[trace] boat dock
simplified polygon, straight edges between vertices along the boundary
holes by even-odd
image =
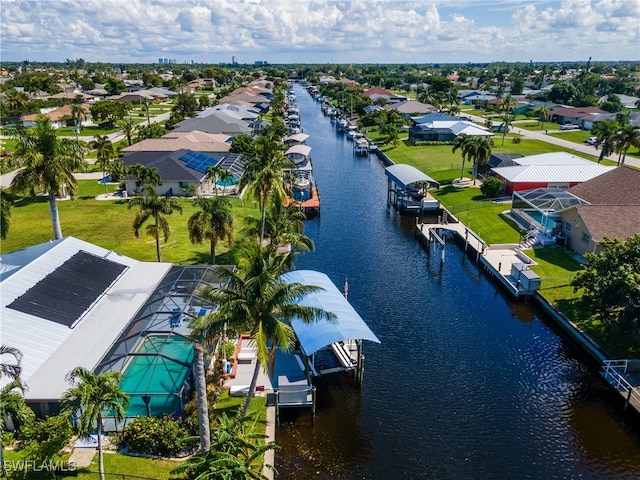
[[[540,286],[540,278],[529,268],[537,263],[521,251],[520,245],[512,244],[488,245],[475,233],[445,211],[437,222],[425,223],[417,223],[416,230],[430,254],[434,247],[440,246],[441,262],[444,262],[444,252],[446,243],[447,233],[452,233],[464,242],[464,251],[472,250],[475,254],[476,261],[480,261],[488,272],[502,283],[511,294],[516,297],[531,295],[535,293]],[[449,219],[453,220],[450,224]]]

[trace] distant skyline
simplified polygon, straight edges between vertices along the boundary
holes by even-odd
[[[88,62],[155,63],[160,58],[175,59],[177,63],[230,63],[234,55],[242,65],[264,60],[270,63],[451,63],[588,61],[640,60],[640,0],[418,0],[414,1],[394,0],[200,0],[1,0],[0,57],[2,61],[63,61],[81,58]]]

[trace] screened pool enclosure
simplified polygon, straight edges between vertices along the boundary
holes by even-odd
[[[109,351],[97,366],[96,373],[111,371],[122,372],[121,388],[130,396],[130,403],[126,411],[127,418],[138,416],[181,416],[192,387],[191,369],[194,357],[192,341],[188,338],[190,321],[213,310],[214,306],[197,295],[200,288],[211,285],[221,285],[213,268],[206,266],[173,266],[160,282],[153,293],[131,321]]]

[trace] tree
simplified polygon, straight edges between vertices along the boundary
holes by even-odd
[[[160,240],[161,233],[164,237],[164,242],[168,240],[171,230],[166,216],[171,214],[176,211],[182,214],[183,210],[177,200],[158,196],[157,191],[153,188],[145,188],[143,195],[129,199],[128,209],[136,206],[141,207],[134,218],[133,227],[135,236],[139,237],[141,229],[146,222],[153,220],[146,227],[146,233],[155,239],[158,263],[162,261],[161,255]]]
[[[198,101],[194,95],[190,93],[180,93],[176,98],[175,104],[172,109],[173,113],[182,118],[186,118],[191,117],[197,113],[199,104],[198,105]]]
[[[239,180],[239,190],[242,191],[246,187],[253,196],[259,203],[261,215],[261,227],[259,239],[261,243],[264,237],[264,225],[266,217],[266,209],[268,197],[271,192],[277,199],[284,200],[288,192],[284,184],[285,175],[284,168],[291,167],[291,162],[285,158],[277,143],[261,135],[255,142],[255,156],[246,164],[244,173]]]
[[[466,134],[461,134],[456,136],[453,142],[452,153],[454,153],[459,149],[461,150],[462,158],[462,164],[460,180],[464,177],[464,172],[465,162],[468,157],[468,149],[467,145],[470,137]]]
[[[252,136],[245,134],[234,137],[231,143],[230,152],[235,153],[239,153],[244,155],[249,158],[253,157],[255,154],[255,149],[254,140]]]
[[[479,167],[486,164],[488,162],[491,155],[491,146],[488,139],[478,136],[473,136],[469,142],[469,154],[468,152],[469,157],[474,159],[473,174],[473,181],[475,186]]]
[[[604,120],[606,121],[597,122],[593,125],[592,132],[596,138],[595,147],[601,150],[598,160],[598,164],[606,157],[614,153],[615,147],[616,135],[620,128],[620,126],[615,120]]]
[[[570,104],[571,100],[578,94],[576,87],[570,83],[566,82],[560,82],[553,85],[549,94],[549,98],[551,102],[565,104]]]
[[[20,365],[24,354],[17,348],[4,345],[0,345],[0,359],[2,360],[0,364],[0,378],[7,376],[14,380],[19,379],[22,370]],[[8,362],[8,356],[12,358],[12,360]]]
[[[25,388],[22,382],[18,379],[14,379],[0,388],[0,459],[2,472],[5,478],[9,478],[4,459],[4,445],[2,439],[5,427],[5,418],[9,417],[17,419],[20,423],[28,425],[34,421],[35,415],[33,411],[27,404],[23,396]]]
[[[494,198],[499,196],[504,190],[504,184],[502,181],[495,177],[490,176],[484,180],[480,188],[483,195],[488,198]]]
[[[264,247],[252,241],[245,241],[241,246],[237,272],[232,268],[218,265],[215,270],[222,280],[220,287],[216,285],[203,288],[198,294],[204,298],[219,306],[218,310],[194,320],[192,328],[192,335],[206,344],[215,341],[226,327],[235,332],[248,331],[257,348],[256,364],[247,398],[243,406],[241,415],[246,416],[256,385],[259,371],[264,365],[265,371],[273,373],[276,347],[290,351],[296,338],[290,323],[293,317],[308,323],[323,318],[334,318],[333,314],[320,308],[303,306],[298,303],[308,294],[319,291],[319,287],[302,285],[297,283],[286,284],[281,277],[290,263],[289,257],[294,252],[284,255],[274,255],[273,246],[268,245]]]
[[[616,133],[614,138],[616,149],[619,155],[618,162],[618,166],[625,164],[626,154],[629,148],[633,146],[640,148],[640,127],[627,124],[622,126],[618,132]]]
[[[541,122],[541,128],[544,129],[544,121],[548,119],[549,114],[549,110],[546,106],[542,105],[538,110],[539,121]]]
[[[503,129],[502,132],[502,146],[504,145],[505,137],[511,125],[513,120],[514,120],[514,116],[511,115],[507,113],[506,113],[501,117],[502,123],[501,128]]]
[[[22,168],[12,180],[10,190],[14,193],[30,192],[35,197],[36,188],[47,194],[55,239],[62,239],[62,233],[56,199],[66,189],[70,197],[74,198],[77,192],[77,183],[73,173],[84,165],[82,157],[85,147],[77,141],[58,137],[46,117],[42,117],[37,121],[34,129],[17,128],[12,136],[16,141],[16,152],[13,157]]]
[[[616,113],[622,111],[624,107],[618,95],[610,94],[605,101],[600,103],[600,107],[604,110],[609,112]]]
[[[124,119],[124,118],[128,112],[130,105],[128,102],[122,102],[107,100],[102,100],[97,102],[90,107],[90,111],[94,119],[105,121],[107,128],[112,128],[115,122]]]
[[[102,440],[102,420],[104,411],[112,411],[116,421],[122,421],[130,397],[119,388],[122,375],[120,372],[111,371],[100,374],[96,374],[83,367],[75,367],[66,377],[71,386],[63,395],[61,401],[61,411],[68,415],[79,415],[77,428],[80,435],[86,437],[93,429],[97,430],[99,465],[99,473],[101,480],[105,479],[104,472]]]
[[[127,140],[128,146],[132,146],[132,138],[137,128],[136,124],[133,119],[129,118],[124,118],[119,121],[117,125]]]
[[[4,188],[0,188],[0,239],[4,240],[7,236],[9,231],[11,220],[11,208],[13,205],[13,198]]]
[[[303,222],[306,218],[305,213],[299,210],[292,205],[285,206],[283,202],[276,201],[272,201],[268,209],[265,225],[265,238],[269,238],[271,244],[277,249],[289,245],[294,248],[310,251],[314,251],[314,244],[312,240],[304,234],[304,227]],[[246,228],[244,230],[245,236],[255,237],[259,236],[260,225],[260,221],[253,217],[245,217]]]
[[[204,350],[200,342],[194,342],[194,374],[196,386],[196,391],[197,407],[201,452],[206,455],[210,450],[211,444],[207,395],[205,369]]]
[[[141,190],[153,189],[161,183],[161,178],[156,167],[147,167],[138,163],[127,168],[127,173],[136,177],[139,184],[140,184]]]
[[[230,246],[233,238],[233,219],[231,213],[232,203],[224,197],[207,198],[201,197],[193,200],[193,205],[200,209],[191,216],[188,221],[188,227],[189,237],[192,243],[202,243],[205,239],[210,241],[210,246],[211,264],[215,264],[216,246],[218,240],[227,239]]]
[[[600,242],[601,249],[600,253],[588,253],[584,255],[588,262],[586,268],[580,272],[572,283],[575,291],[584,288],[583,297],[609,325],[618,324],[627,333],[640,327],[640,318],[637,314],[640,310],[640,233],[624,241],[613,239],[605,239]]]
[[[79,103],[75,103],[70,106],[71,112],[72,117],[77,130],[83,121],[87,117],[87,113],[83,105]]]
[[[115,77],[110,77],[107,81],[104,86],[105,90],[111,95],[117,95],[127,90],[126,86],[123,80]]]
[[[201,480],[208,479],[253,479],[264,480],[268,478],[262,474],[263,464],[261,460],[266,452],[278,448],[274,442],[264,443],[265,435],[255,431],[255,420],[251,428],[246,427],[250,417],[238,416],[231,418],[224,411],[218,419],[218,425],[213,429],[212,449],[191,458],[181,466],[173,470],[171,474],[184,474],[184,478]]]
[[[114,156],[114,151],[113,144],[107,135],[96,135],[90,145],[94,149],[96,150],[97,155],[97,159],[103,173],[103,180],[105,188],[105,194],[108,194],[108,189],[106,179],[106,171],[108,170],[110,161]]]

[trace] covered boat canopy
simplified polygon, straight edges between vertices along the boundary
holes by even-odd
[[[312,148],[306,145],[300,144],[298,145],[294,145],[289,148],[285,153],[285,155],[298,154],[306,157],[309,156],[311,149]]]
[[[395,164],[385,168],[385,175],[391,180],[399,186],[402,190],[406,190],[408,186],[422,182],[428,182],[429,187],[434,186],[439,188],[440,184],[438,182],[414,167],[406,164]]]
[[[307,324],[298,319],[294,319],[291,324],[305,355],[309,356],[321,349],[333,343],[353,339],[367,340],[377,343],[381,343],[361,317],[325,273],[308,270],[300,270],[286,273],[281,277],[287,284],[296,283],[320,287],[324,289],[315,293],[310,294],[300,301],[301,305],[321,308],[328,312],[332,312],[336,316],[335,320],[324,319]]]

